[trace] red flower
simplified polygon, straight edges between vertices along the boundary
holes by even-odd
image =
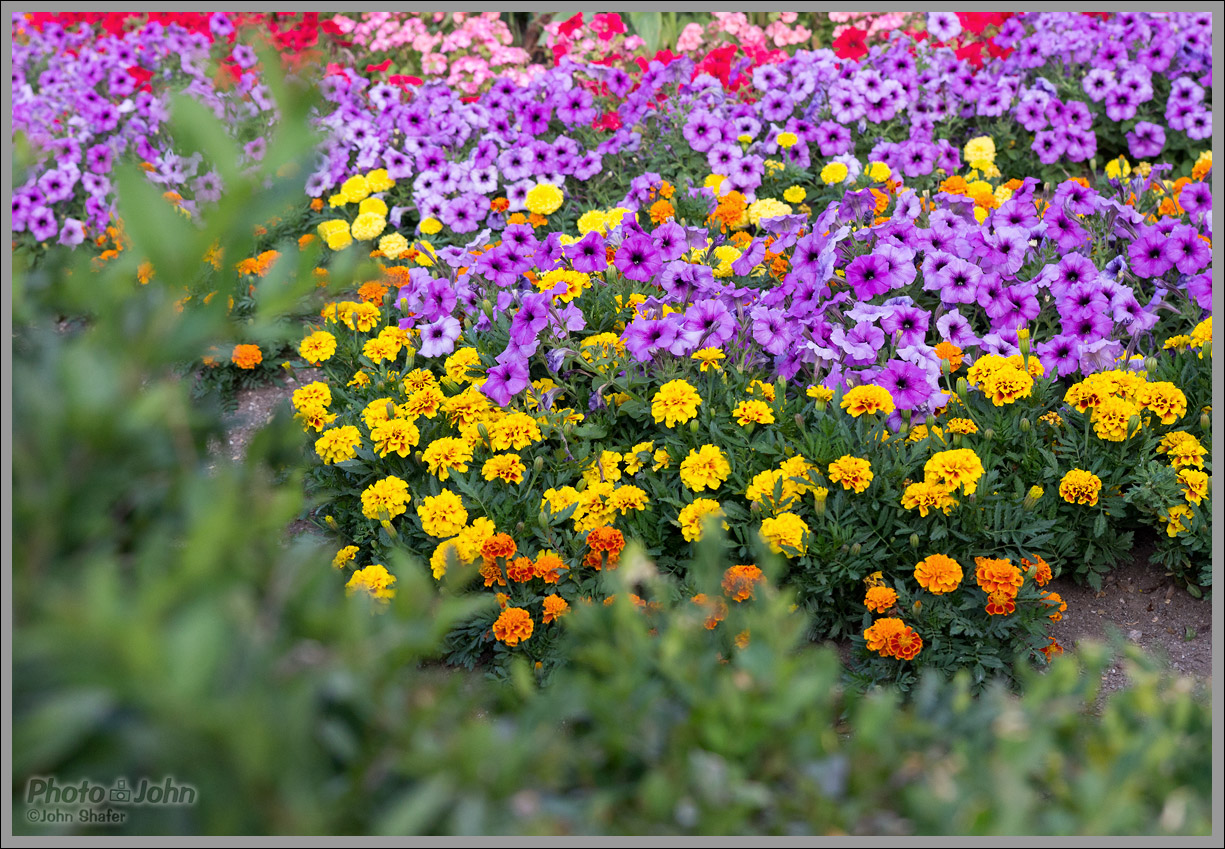
[[[983,60],[981,54],[983,46],[983,42],[972,42],[956,50],[955,54],[958,59],[963,61],[967,61],[977,69],[981,68],[983,64]]]
[[[387,71],[391,65],[391,60],[390,58],[379,64],[367,64],[366,69],[367,73],[379,73]]]
[[[592,27],[598,34],[601,41],[607,42],[617,35],[627,31],[619,14],[615,13],[600,13],[593,17]]]
[[[850,60],[856,60],[866,55],[868,51],[865,39],[867,35],[866,31],[853,27],[849,27],[832,44],[836,55],[840,58]]]
[[[583,22],[583,13],[580,12],[568,19],[558,27],[558,34],[564,37],[568,37],[582,26]]]
[[[389,83],[399,87],[407,93],[409,86],[418,86],[423,84],[422,78],[408,75],[396,74],[389,77]]]
[[[337,63],[327,63],[325,76],[336,75],[343,76],[347,81],[351,81],[346,69]]]

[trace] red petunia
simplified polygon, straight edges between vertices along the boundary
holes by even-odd
[[[567,20],[558,27],[558,34],[564,37],[568,37],[583,25],[583,13],[579,12]]]
[[[379,64],[367,64],[366,69],[367,73],[379,73],[387,71],[391,66],[391,60],[390,58]]]
[[[866,55],[868,51],[866,43],[866,31],[853,27],[849,27],[834,41],[832,45],[836,55],[840,58],[850,60],[856,60]]]

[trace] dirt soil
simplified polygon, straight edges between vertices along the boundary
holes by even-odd
[[[1055,579],[1048,587],[1061,595],[1068,607],[1061,621],[1054,624],[1052,635],[1068,651],[1084,640],[1107,642],[1116,633],[1167,663],[1176,673],[1192,677],[1212,690],[1212,602],[1192,597],[1169,576],[1147,562],[1154,543],[1151,537],[1138,536],[1132,557],[1105,575],[1101,592],[1075,583],[1068,574]],[[285,377],[281,382],[239,391],[237,408],[227,423],[226,453],[232,460],[240,460],[254,434],[272,419],[278,404],[289,404],[292,391],[318,378],[315,370],[302,370]],[[1103,677],[1103,695],[1126,686],[1127,677],[1120,663],[1109,667]],[[289,530],[290,535],[312,531],[310,523],[298,521]]]

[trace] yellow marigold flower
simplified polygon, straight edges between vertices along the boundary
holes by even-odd
[[[451,471],[462,473],[468,472],[468,464],[472,459],[472,447],[466,440],[450,437],[440,437],[432,442],[425,450],[422,458],[431,473],[441,481],[448,480]]]
[[[843,162],[830,162],[821,169],[820,176],[821,180],[827,185],[841,183],[846,180],[848,173],[848,168]]]
[[[870,162],[865,170],[865,174],[874,182],[885,182],[889,180],[892,174],[890,167],[885,162]]]
[[[833,483],[842,483],[844,490],[853,490],[857,493],[861,493],[867,489],[873,478],[869,460],[845,455],[829,465],[828,470],[829,480]]]
[[[652,471],[658,471],[665,468],[670,468],[671,464],[671,457],[666,447],[655,450],[653,454],[653,464]]]
[[[783,196],[784,200],[790,203],[802,203],[806,197],[806,190],[800,186],[791,186],[784,191]]]
[[[823,403],[827,403],[833,398],[834,392],[832,389],[821,385],[809,386],[806,390],[806,396]]]
[[[1181,505],[1177,505],[1169,509],[1166,532],[1168,537],[1173,538],[1177,536],[1180,532],[1187,530],[1194,515],[1190,507]],[[1188,523],[1184,525],[1184,519]]]
[[[315,448],[316,452],[325,465],[352,460],[356,455],[356,449],[361,443],[361,434],[355,426],[343,426],[325,431],[315,442]]]
[[[698,491],[709,488],[714,492],[730,475],[730,464],[724,452],[714,445],[707,444],[698,449],[691,449],[687,457],[681,462],[679,473],[683,484],[691,490]]]
[[[1113,179],[1124,179],[1130,176],[1132,170],[1130,164],[1125,156],[1120,156],[1106,163],[1105,168],[1105,173],[1108,178]]]
[[[653,448],[653,441],[647,441],[635,445],[625,452],[623,456],[623,460],[625,465],[625,473],[629,475],[635,475],[641,470],[644,464],[643,454],[649,461]]]
[[[1060,482],[1059,491],[1061,497],[1066,503],[1093,506],[1097,504],[1102,484],[1100,478],[1086,470],[1072,469],[1064,475]]]
[[[797,144],[799,140],[798,135],[792,132],[787,131],[778,134],[776,138],[776,143],[780,148],[787,149]]]
[[[963,150],[963,157],[970,167],[980,170],[985,170],[995,160],[996,150],[993,139],[989,136],[978,136],[968,141]]]
[[[552,270],[540,276],[535,283],[536,288],[542,292],[551,290],[559,283],[565,283],[566,291],[554,296],[554,301],[569,303],[591,286],[591,280],[588,274],[570,269],[561,268]]]
[[[870,612],[877,613],[884,613],[893,607],[897,602],[898,595],[894,589],[883,586],[874,586],[867,590],[864,603]]]
[[[368,241],[377,237],[386,229],[386,218],[374,212],[365,212],[358,215],[352,224],[350,232],[353,239],[360,241]]]
[[[673,380],[663,385],[652,398],[652,412],[655,423],[663,422],[669,428],[685,423],[696,416],[698,407],[702,402],[696,390],[686,380]]]
[[[982,477],[985,471],[977,454],[972,449],[953,449],[937,453],[930,458],[924,466],[925,480],[946,486],[952,491],[956,491],[959,486],[967,496],[975,493],[978,480]]]
[[[840,404],[841,408],[856,418],[866,413],[882,412],[887,415],[895,411],[895,403],[887,389],[873,385],[860,385],[850,389],[844,394]]]
[[[750,223],[754,226],[760,226],[761,221],[792,214],[792,207],[773,198],[762,198],[749,205],[746,210]]]
[[[317,433],[336,420],[337,414],[330,414],[324,406],[317,404],[306,404],[294,416],[304,422],[304,429],[314,429]]]
[[[367,518],[377,520],[381,518],[380,513],[385,512],[388,518],[394,518],[406,512],[407,504],[411,499],[406,482],[395,476],[389,476],[372,484],[363,491],[362,496],[363,513]]]
[[[387,258],[392,260],[397,259],[409,251],[410,247],[406,238],[397,231],[382,237],[379,241],[378,246],[379,251]]]
[[[1177,475],[1177,479],[1188,502],[1199,505],[1207,495],[1209,479],[1207,474],[1201,471],[1187,468],[1179,471]]]
[[[635,485],[623,485],[616,488],[605,500],[605,506],[610,511],[614,510],[625,516],[630,510],[645,510],[649,502],[645,491]]]
[[[966,418],[954,418],[947,422],[945,427],[948,432],[956,434],[968,435],[978,433],[977,425],[971,420]]]
[[[951,488],[937,482],[922,481],[910,484],[905,491],[900,504],[906,509],[918,509],[921,516],[927,516],[930,510],[939,509],[947,515],[953,507],[957,505],[957,501],[950,496]]]
[[[424,532],[430,536],[441,539],[453,536],[460,532],[467,523],[468,515],[460,496],[448,490],[444,490],[437,495],[424,497],[416,512],[422,523]]]
[[[1183,334],[1173,336],[1165,340],[1163,344],[1163,349],[1168,351],[1172,349],[1182,351],[1191,345],[1192,341],[1190,336]]]
[[[999,406],[1012,403],[1021,398],[1030,397],[1034,380],[1026,370],[1008,365],[994,370],[983,378],[980,387],[984,394],[991,398],[994,405]]]
[[[468,382],[479,373],[480,356],[474,348],[466,347],[458,349],[444,361],[444,369],[449,379],[457,383]]]
[[[525,467],[520,457],[515,454],[498,454],[485,461],[482,467],[482,475],[487,482],[495,479],[499,479],[509,483],[517,484],[523,482]]]
[[[1123,441],[1135,431],[1129,429],[1129,423],[1132,418],[1138,418],[1140,412],[1138,407],[1125,399],[1110,395],[1092,410],[1091,421],[1098,438],[1108,441]]]
[[[389,211],[387,205],[382,199],[375,197],[368,197],[360,202],[358,210],[360,215],[365,213],[372,212],[381,217],[386,217]]]
[[[684,539],[689,542],[695,542],[702,538],[706,517],[711,516],[722,519],[725,515],[719,502],[713,499],[705,498],[700,498],[681,509],[678,518]],[[729,529],[726,521],[722,522],[724,529]]]
[[[541,509],[547,508],[550,513],[558,513],[562,512],[572,505],[578,502],[579,493],[572,486],[566,486],[559,489],[549,488],[543,494]]]
[[[315,381],[299,388],[292,393],[292,405],[296,411],[305,406],[315,404],[329,407],[332,398],[329,386],[321,381]]]
[[[355,175],[344,182],[341,187],[340,192],[346,203],[357,203],[365,199],[371,192],[371,188],[368,180],[363,175]]]
[[[527,413],[517,412],[506,415],[490,429],[490,443],[493,450],[502,451],[513,449],[519,451],[541,440],[542,436],[539,426],[535,419]]]
[[[504,643],[508,646],[516,646],[520,642],[531,637],[534,629],[534,623],[526,609],[515,607],[510,607],[502,612],[492,627],[492,633],[497,640]]]
[[[797,515],[789,512],[783,512],[774,517],[764,519],[759,531],[761,537],[774,553],[783,553],[789,558],[803,555],[806,551],[807,545],[805,540],[810,531],[806,523]]]
[[[956,590],[960,585],[964,575],[962,567],[954,559],[942,554],[933,554],[916,564],[914,573],[916,581],[922,588],[934,594],[944,594]]]
[[[759,400],[748,400],[740,403],[733,409],[732,414],[739,425],[744,426],[755,423],[764,424],[771,424],[776,421],[772,410],[768,404]]]
[[[775,388],[773,384],[764,382],[756,379],[749,383],[745,390],[747,394],[752,395],[760,394],[766,401],[773,402],[775,399]]]
[[[367,341],[363,346],[362,354],[376,365],[384,361],[394,361],[398,356],[402,346],[393,340],[382,337],[377,337]]]
[[[263,361],[262,353],[257,345],[249,344],[241,344],[234,347],[231,357],[231,362],[241,369],[251,370]]]
[[[1203,459],[1208,453],[1195,436],[1189,433],[1181,431],[1176,431],[1168,434],[1162,439],[1157,448],[1157,453],[1168,454],[1172,468],[1190,467],[1203,468]]]
[[[385,603],[396,594],[392,587],[396,580],[382,564],[373,564],[365,568],[354,572],[346,585],[346,591],[349,596],[358,591],[365,592],[378,601]]]
[[[348,545],[338,551],[332,562],[332,566],[337,569],[343,569],[346,565],[354,560],[356,555],[359,551],[359,547],[355,545]]]
[[[378,306],[363,302],[354,304],[351,309],[347,310],[342,318],[345,325],[362,333],[370,332],[382,319],[382,313]]]
[[[539,183],[528,191],[524,201],[526,208],[531,212],[541,215],[550,215],[557,211],[562,205],[564,197],[561,189],[549,183]]]
[[[694,352],[690,357],[700,363],[700,370],[704,372],[710,369],[721,370],[719,362],[725,358],[725,354],[721,349],[712,347],[705,347]]]
[[[445,575],[452,558],[457,566],[469,562],[472,558],[464,556],[464,550],[458,536],[441,542],[436,546],[430,558],[431,574],[437,580],[441,580]]]
[[[1166,381],[1146,384],[1137,392],[1137,402],[1157,415],[1163,424],[1168,425],[1173,424],[1187,412],[1187,403],[1185,394],[1173,383]]]
[[[590,483],[601,481],[614,482],[620,480],[622,475],[619,465],[622,459],[622,455],[616,451],[603,450],[597,459],[592,460],[583,473],[583,479]]]
[[[375,449],[382,458],[391,453],[397,453],[402,458],[407,457],[420,440],[420,432],[413,422],[401,418],[391,418],[372,429],[371,438]]]
[[[431,216],[421,220],[419,224],[419,230],[426,235],[435,235],[440,232],[443,228],[442,222]]]
[[[1199,154],[1194,164],[1192,171],[1192,179],[1198,181],[1203,180],[1211,170],[1212,164],[1212,151],[1204,151]]]

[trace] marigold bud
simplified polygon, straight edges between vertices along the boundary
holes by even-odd
[[[1148,356],[1144,362],[1146,371],[1151,373],[1158,368],[1158,360],[1152,356]]]
[[[913,533],[910,537],[910,544],[912,548],[916,550],[920,547],[921,541],[917,533]]]
[[[850,551],[850,555],[856,556],[860,554],[862,550],[862,545],[857,542],[851,546]]]
[[[696,435],[699,431],[699,423],[696,417],[690,421],[689,430],[690,428],[691,433]]]
[[[964,401],[968,393],[968,383],[965,377],[963,376],[958,378],[955,387],[956,392],[955,393],[958,397]]]
[[[1200,421],[1201,430],[1209,433],[1211,424],[1209,412],[1206,410],[1201,412]]]
[[[1031,511],[1044,494],[1044,490],[1040,486],[1034,485],[1029,490],[1023,501],[1023,508]]]
[[[543,468],[544,462],[542,456],[537,456],[534,461],[533,466],[535,472],[539,473]]]
[[[1021,417],[1019,424],[1019,428],[1022,433],[1028,433],[1031,429],[1031,423],[1027,417]]]
[[[339,531],[339,526],[334,517],[330,515],[326,515],[324,518],[325,523],[331,530],[335,531]]]
[[[388,419],[392,419],[396,418],[396,413],[395,406],[393,402],[389,400],[386,404],[386,411]]]
[[[803,428],[805,424],[803,414],[797,413],[794,417],[797,427]]]
[[[983,432],[984,439],[988,441],[992,440],[994,437],[994,430],[991,428],[986,428]]]

